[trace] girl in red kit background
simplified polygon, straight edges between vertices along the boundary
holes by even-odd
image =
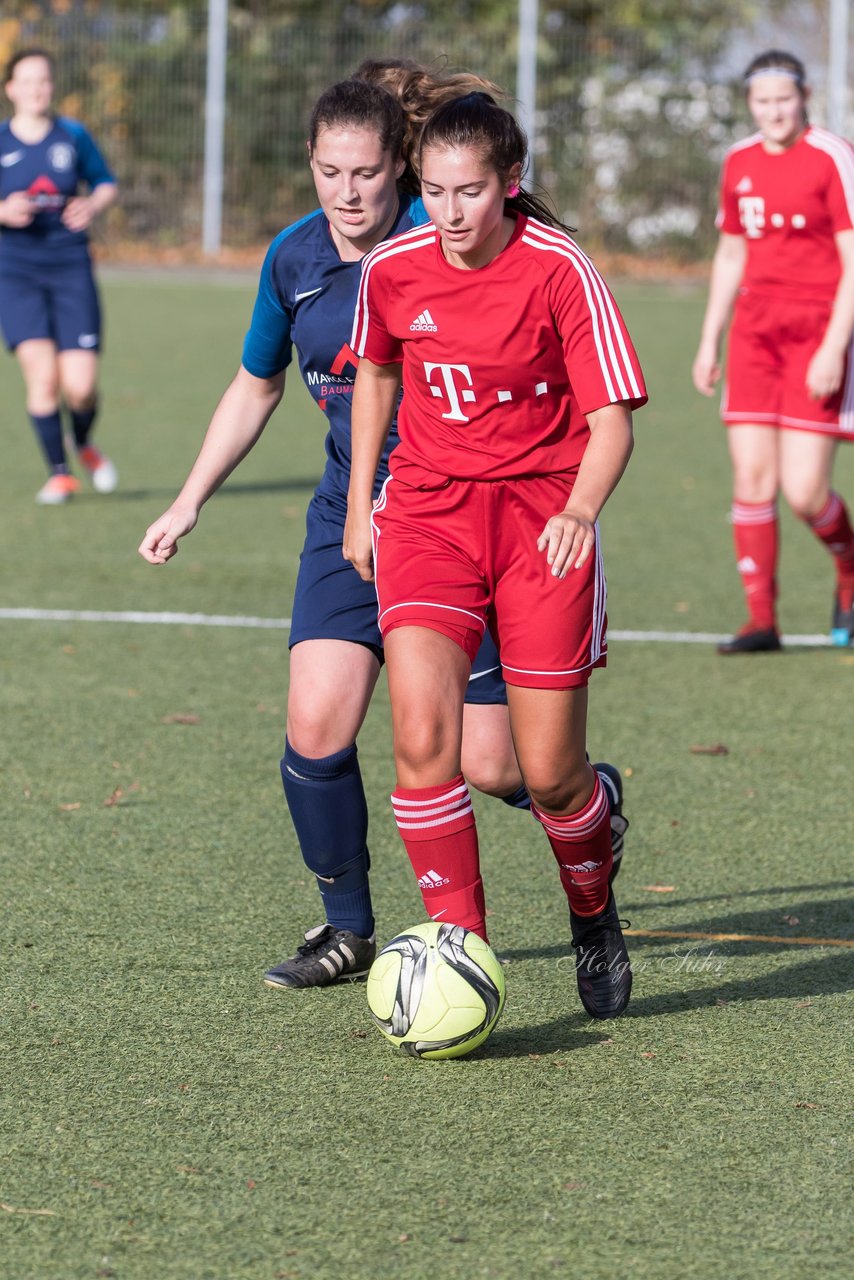
[[[710,396],[721,375],[718,349],[733,310],[721,416],[726,425],[734,475],[732,517],[736,555],[749,611],[748,623],[718,650],[725,654],[780,650],[777,610],[778,493],[829,549],[836,571],[831,637],[840,646],[854,642],[854,532],[845,502],[831,487],[833,462],[840,439],[854,439],[854,150],[847,141],[808,123],[808,90],[803,64],[790,54],[772,50],[753,59],[745,74],[747,105],[759,132],[730,148],[723,166],[718,224],[721,234],[712,269],[709,298],[693,372],[695,387]]]
[[[605,586],[596,519],[628,461],[632,446],[631,410],[647,400],[642,375],[619,311],[599,273],[545,206],[519,188],[526,159],[526,140],[512,116],[480,92],[441,107],[426,124],[420,143],[421,195],[432,223],[392,239],[365,258],[351,344],[360,358],[353,403],[353,453],[344,553],[365,580],[375,576],[392,703],[398,785],[392,799],[398,825],[431,918],[486,933],[475,818],[460,767],[462,704],[472,659],[487,626],[498,641],[516,751],[535,815],[546,829],[568,899],[579,992],[592,1017],[615,1018],[628,1004],[632,978],[610,881],[609,812],[602,785],[585,756],[588,677],[606,658]],[[400,443],[390,459],[390,475],[372,511],[372,485],[402,380],[405,389],[399,417]]]

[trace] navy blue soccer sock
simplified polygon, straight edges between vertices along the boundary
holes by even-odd
[[[98,411],[98,404],[96,403],[89,409],[81,411],[69,410],[74,437],[77,448],[81,449],[87,445],[94,421]]]
[[[501,797],[502,802],[509,806],[522,810],[531,810],[531,799],[523,782],[520,784],[517,789],[510,793]]]
[[[43,415],[29,414],[33,426],[49,467],[53,473],[67,473],[68,469],[63,439],[61,416],[58,410],[51,414]]]
[[[312,759],[300,756],[286,740],[281,772],[287,802],[305,863],[316,877],[328,922],[336,928],[349,930],[361,937],[370,937],[374,928],[368,873],[370,862],[366,843],[368,820],[367,807],[355,745],[327,757]]]

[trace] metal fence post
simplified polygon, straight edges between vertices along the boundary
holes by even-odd
[[[529,143],[529,165],[526,177],[526,185],[531,189],[535,180],[535,163],[537,136],[536,114],[537,74],[538,0],[519,0],[518,17],[518,47],[516,96],[518,100],[517,114],[519,123],[527,135]]]
[[[846,132],[846,105],[848,42],[848,0],[830,0],[829,27],[830,31],[828,73],[828,127],[832,132],[844,136]]]
[[[228,19],[228,0],[208,0],[204,157],[202,246],[205,254],[216,254],[221,246],[223,190],[226,70]]]

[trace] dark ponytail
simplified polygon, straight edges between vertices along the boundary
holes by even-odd
[[[429,149],[473,149],[479,152],[485,165],[492,168],[505,182],[517,164],[523,175],[527,164],[528,149],[526,136],[511,113],[498,105],[488,93],[472,92],[441,105],[428,119],[421,134],[418,167],[420,172],[423,153]],[[543,198],[520,189],[517,195],[505,197],[505,210],[529,216],[559,230],[570,231]]]

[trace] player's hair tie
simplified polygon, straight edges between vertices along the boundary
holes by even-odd
[[[748,75],[744,77],[744,82],[747,86],[756,79],[762,76],[772,75],[785,76],[790,78],[795,82],[798,87],[802,87],[804,82],[803,76],[792,68],[780,66],[770,66],[756,69]]]

